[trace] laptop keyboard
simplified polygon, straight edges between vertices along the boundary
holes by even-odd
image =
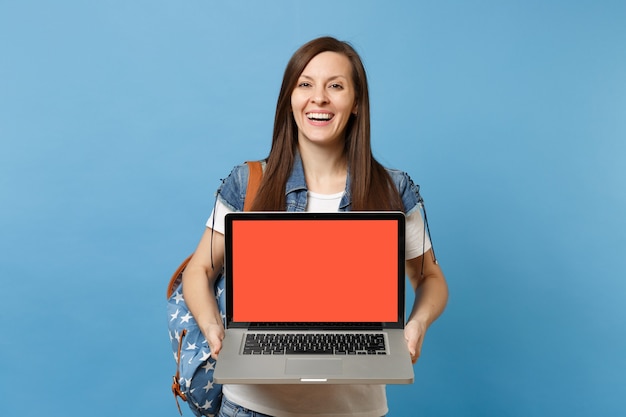
[[[317,354],[340,355],[386,355],[385,339],[383,333],[265,333],[247,333],[245,342],[243,354],[271,354],[275,355],[294,354]]]

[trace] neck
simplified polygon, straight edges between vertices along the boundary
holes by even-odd
[[[347,159],[343,147],[343,143],[335,147],[319,147],[308,144],[299,143],[299,150],[302,160],[307,187],[311,191],[323,194],[332,194],[340,192],[345,189],[347,174]]]

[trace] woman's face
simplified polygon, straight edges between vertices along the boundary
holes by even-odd
[[[291,96],[291,105],[294,118],[298,128],[298,141],[309,141],[319,145],[329,145],[344,141],[346,126],[352,113],[356,112],[355,91],[352,79],[352,67],[350,61],[345,55],[333,52],[322,52],[314,57],[304,69]]]

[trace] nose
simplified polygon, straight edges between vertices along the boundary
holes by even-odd
[[[319,105],[328,103],[328,97],[326,93],[326,90],[323,85],[319,86],[315,86],[313,93],[311,100],[314,103]]]

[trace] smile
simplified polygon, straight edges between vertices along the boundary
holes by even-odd
[[[312,113],[307,113],[306,116],[309,120],[318,121],[327,121],[331,120],[334,116],[334,114],[330,113],[316,113],[310,112]]]

